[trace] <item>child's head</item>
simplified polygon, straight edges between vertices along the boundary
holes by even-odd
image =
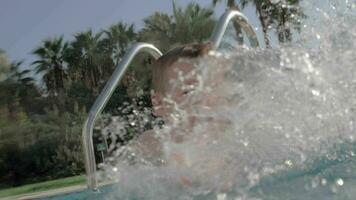
[[[197,58],[208,53],[210,48],[210,44],[190,44],[184,46],[175,48],[171,50],[158,59],[153,69],[152,83],[153,87],[152,102],[156,114],[160,116],[165,117],[172,112],[172,109],[168,103],[164,101],[164,98],[169,97],[174,101],[178,103],[182,101],[185,95],[189,91],[185,91],[181,88],[175,88],[172,82],[178,78],[178,73],[187,74],[193,70],[194,64]],[[187,83],[184,84],[192,84],[188,82],[195,80],[187,80],[186,79]],[[188,59],[186,60],[179,60],[180,59]]]

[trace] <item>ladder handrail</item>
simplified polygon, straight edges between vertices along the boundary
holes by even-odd
[[[216,50],[219,46],[226,30],[229,23],[232,19],[236,20],[236,21],[241,27],[247,35],[248,38],[251,46],[254,47],[259,47],[259,42],[256,34],[253,28],[249,23],[247,18],[240,12],[236,10],[229,10],[224,13],[220,18],[218,23],[215,27],[212,36],[210,40],[212,47],[213,50]]]
[[[100,94],[95,101],[84,124],[82,135],[83,145],[85,157],[85,163],[87,178],[87,184],[89,188],[93,190],[97,190],[98,184],[96,174],[96,164],[94,151],[93,136],[93,132],[94,124],[98,116],[102,111],[105,106],[112,95],[117,86],[134,58],[138,53],[143,52],[149,53],[151,55],[156,59],[162,56],[162,53],[154,46],[150,44],[144,43],[136,43],[125,55],[121,61],[117,66],[112,75],[108,81]]]

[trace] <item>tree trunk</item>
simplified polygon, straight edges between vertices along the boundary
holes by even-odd
[[[59,110],[59,113],[60,115],[64,113],[65,111],[65,101],[64,82],[64,74],[63,70],[59,64],[56,64],[54,69],[54,73],[55,77],[54,76],[55,82],[55,86],[57,95],[54,101],[56,102],[56,105]]]
[[[292,40],[292,35],[291,31],[289,27],[287,27],[287,16],[288,10],[287,12],[286,8],[281,7],[281,12],[278,14],[280,14],[279,18],[278,31],[278,38],[280,43],[291,42]]]
[[[292,36],[290,28],[287,25],[287,15],[288,11],[286,9],[288,8],[282,8],[283,10],[282,15],[283,21],[282,19],[283,23],[283,26],[285,41],[291,42],[292,40]]]
[[[63,71],[59,65],[57,63],[54,68],[54,72],[55,86],[58,93],[61,89],[65,88],[64,87],[64,82],[63,84],[64,80],[63,80],[64,78]]]
[[[271,48],[270,42],[268,34],[268,17],[264,11],[260,3],[257,3],[256,6],[257,11],[258,11],[260,23],[261,23],[262,29],[264,35],[264,39],[266,47],[267,48]]]

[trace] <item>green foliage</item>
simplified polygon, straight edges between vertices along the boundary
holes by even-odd
[[[66,51],[68,44],[63,41],[63,37],[57,38],[44,40],[40,46],[35,49],[32,53],[39,58],[32,63],[35,67],[35,73],[43,75],[43,81],[45,84],[47,91],[50,96],[57,96],[64,88],[64,83],[66,76],[65,72],[64,59],[64,52]]]
[[[134,25],[130,25],[124,24],[120,22],[118,23],[113,25],[106,30],[104,32],[106,36],[105,37],[102,42],[104,46],[105,52],[110,55],[114,62],[115,67],[119,62],[124,55],[128,46],[136,40],[137,34],[134,30]]]
[[[37,109],[40,107],[34,105],[39,103],[38,97],[40,96],[39,92],[34,83],[33,77],[32,79],[29,74],[30,70],[20,70],[20,66],[22,63],[22,61],[19,62],[14,62],[10,64],[10,70],[5,74],[6,78],[4,81],[0,82],[0,94],[2,97],[0,100],[0,106],[6,106],[8,110],[9,117],[13,119],[17,119],[15,118],[16,113],[24,110],[29,113],[34,112],[41,112],[41,109]]]
[[[140,31],[139,36],[140,40],[152,43],[156,45],[160,50],[166,51],[175,45],[191,43],[192,42],[201,42],[209,38],[213,30],[216,21],[213,17],[213,11],[210,9],[200,7],[199,4],[191,3],[184,9],[176,6],[173,1],[173,15],[169,16],[168,14],[157,12],[150,16],[144,19],[144,28]]]
[[[1,126],[0,133],[0,150],[3,154],[0,158],[0,182],[3,184],[14,186],[35,180],[37,181],[54,179],[55,178],[77,175],[84,172],[83,156],[80,141],[82,124],[86,115],[82,110],[74,114],[66,114],[60,116],[58,111],[49,111],[46,115],[30,119],[26,116],[21,120],[15,122],[10,120],[6,122]],[[1,111],[2,116],[7,114]],[[2,121],[5,118],[1,117]]]
[[[116,64],[121,58],[130,44],[135,40],[136,36],[132,25],[128,26],[122,23],[118,23],[107,30],[96,33],[90,30],[76,34],[74,40],[70,42],[65,42],[62,37],[46,40],[32,52],[38,58],[33,64],[36,73],[42,75],[42,82],[45,86],[42,94],[35,84],[29,70],[20,70],[22,62],[16,62],[12,63],[5,75],[6,79],[0,82],[0,95],[5,98],[0,98],[0,149],[2,153],[0,157],[0,187],[6,187],[76,175],[84,173],[83,155],[81,141],[81,133],[86,113],[101,89],[110,76]],[[125,78],[125,84],[119,86],[105,111],[113,112],[126,101],[130,101],[127,84],[130,84],[129,78]],[[144,61],[145,56],[137,61],[132,69],[137,69]],[[133,75],[135,70],[131,70]]]
[[[98,95],[100,87],[102,83],[108,75],[107,74],[112,71],[113,64],[109,54],[105,54],[103,47],[101,44],[101,39],[103,32],[95,33],[91,30],[86,31],[78,33],[74,36],[75,40],[71,43],[69,49],[66,53],[66,60],[69,65],[69,71],[71,81],[83,81],[87,88],[91,89],[93,95]]]

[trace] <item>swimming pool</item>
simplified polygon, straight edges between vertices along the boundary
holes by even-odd
[[[352,200],[356,195],[356,157],[354,153],[356,150],[356,142],[350,142],[344,141],[333,147],[324,155],[320,155],[300,166],[285,168],[269,175],[261,176],[258,182],[252,186],[246,187],[243,183],[235,186],[226,194],[220,193],[213,189],[204,190],[199,186],[181,187],[175,183],[173,172],[162,169],[158,171],[150,168],[141,170],[126,171],[128,172],[122,175],[122,182],[101,187],[99,192],[94,193],[88,190],[67,194],[44,198],[42,200],[90,200],[99,199],[152,200],[189,199],[220,200],[237,199],[239,198],[249,200],[283,200],[287,199],[300,200],[316,199],[317,200]],[[239,183],[238,179],[242,177],[236,177],[237,183]],[[335,155],[331,158],[330,159],[330,155]]]

